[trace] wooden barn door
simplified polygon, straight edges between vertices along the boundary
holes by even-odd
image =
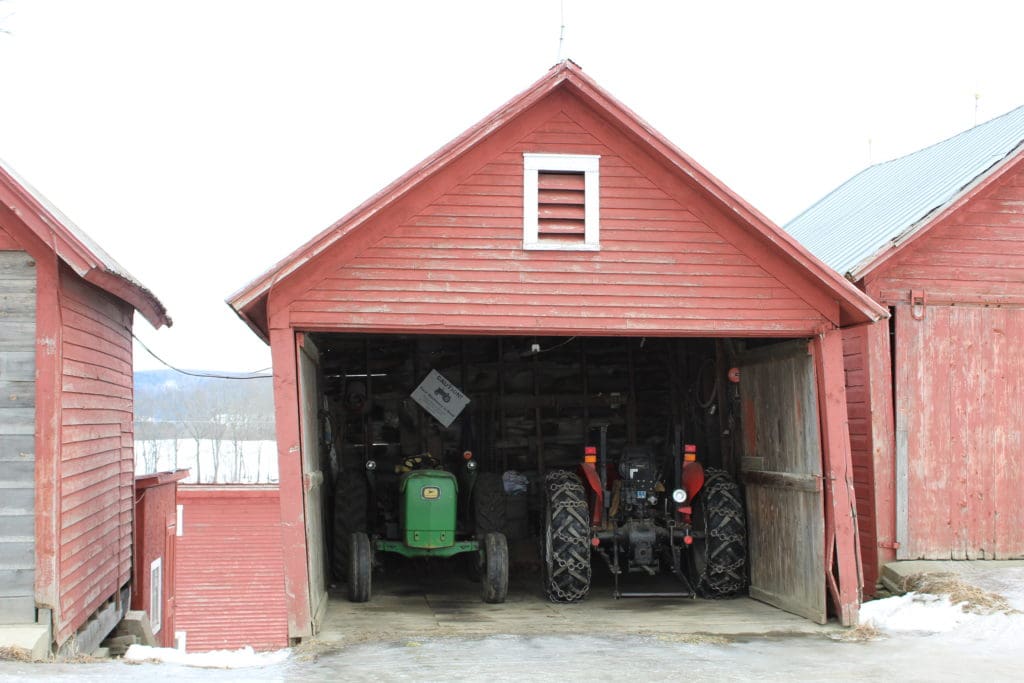
[[[1020,346],[1024,333],[1024,310],[1012,308],[902,305],[896,308],[895,399],[896,412],[897,552],[898,559],[1000,559],[1024,556],[1024,506],[1020,505],[1024,485],[1022,379],[1024,375],[1024,354]]]
[[[300,335],[298,342],[298,369],[304,504],[310,603],[310,610],[314,634],[318,631],[326,608],[327,598],[325,570],[322,475],[319,434],[319,392],[318,388],[319,360],[318,350],[309,337]]]
[[[743,442],[741,472],[746,491],[749,553],[751,573],[751,597],[820,623],[826,623],[826,593],[824,499],[817,396],[814,363],[806,341],[781,343],[747,352],[740,358],[740,387]]]

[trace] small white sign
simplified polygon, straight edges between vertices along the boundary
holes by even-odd
[[[434,369],[429,374],[411,394],[411,398],[442,424],[446,427],[450,426],[468,404],[470,400],[464,393]]]

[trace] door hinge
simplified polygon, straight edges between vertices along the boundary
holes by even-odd
[[[900,546],[900,542],[879,542],[878,547],[885,549],[899,550]]]
[[[924,320],[927,303],[927,298],[925,292],[922,290],[911,290],[910,301],[912,318],[916,320]]]

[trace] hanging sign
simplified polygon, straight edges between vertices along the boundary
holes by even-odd
[[[471,400],[458,388],[434,369],[429,374],[411,394],[411,398],[436,419],[445,427],[449,427]]]

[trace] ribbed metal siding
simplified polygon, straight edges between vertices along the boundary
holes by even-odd
[[[183,505],[182,534],[178,539],[175,565],[177,588],[176,631],[185,631],[187,651],[191,652],[238,648],[248,645],[257,650],[271,650],[287,646],[287,616],[284,589],[284,569],[280,528],[279,490],[275,487],[223,487],[193,486],[178,488],[178,504]]]
[[[1019,149],[1024,137],[1024,106],[1002,116],[907,156],[872,166],[852,178],[788,223],[784,228],[820,259],[844,275],[894,241],[911,232],[920,221],[951,201],[965,188],[1002,160]]]

